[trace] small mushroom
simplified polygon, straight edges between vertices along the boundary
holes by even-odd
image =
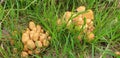
[[[13,52],[14,54],[18,53],[18,52],[17,48],[13,48]]]
[[[26,44],[24,44],[24,48],[23,49],[24,51],[28,51],[28,48]]]
[[[48,47],[49,45],[49,41],[47,40],[43,40],[43,46]]]
[[[41,33],[44,33],[44,31],[45,30],[41,29]]]
[[[30,29],[28,28],[27,28],[25,33],[29,34],[30,33]]]
[[[87,10],[85,14],[84,12],[82,15],[82,18],[90,19],[93,20],[94,19],[94,15],[92,10]]]
[[[65,13],[63,17],[63,20],[64,18],[67,23],[72,15],[72,13],[68,11],[66,12]]]
[[[27,44],[28,49],[34,49],[35,47],[35,42],[34,44],[33,40],[28,40],[26,46]]]
[[[86,19],[86,23],[89,24],[91,23],[91,19]]]
[[[120,56],[120,52],[118,51],[116,51],[115,54]]]
[[[28,53],[24,51],[22,51],[21,56],[23,58],[27,58],[28,57]]]
[[[47,32],[49,31],[45,32],[46,36],[49,36],[49,32]]]
[[[39,37],[39,33],[37,31],[33,36],[32,40],[35,41],[37,41]]]
[[[38,33],[40,33],[41,29],[41,27],[42,26],[38,25],[36,27]]]
[[[61,25],[62,24],[61,19],[58,19],[57,22],[58,25]]]
[[[76,9],[78,12],[82,12],[85,11],[85,6],[81,6]]]
[[[35,24],[32,20],[30,23],[29,21],[29,27],[32,31],[34,27],[35,29]]]
[[[33,28],[32,32],[33,30],[36,34],[37,31],[37,28],[35,28],[37,27]]]
[[[35,31],[30,31],[30,39],[31,39],[35,38],[33,37],[35,33]]]
[[[41,42],[43,39],[47,39],[47,35],[45,34],[41,34],[40,37]]]
[[[94,39],[94,35],[95,34],[91,33],[87,35],[88,39],[88,41],[92,41]]]
[[[22,41],[25,45],[26,43],[29,39],[29,35],[27,33],[23,33],[22,36]]]
[[[40,36],[39,39],[39,41],[43,42],[43,40],[46,40]]]
[[[28,54],[32,55],[33,53],[33,51],[29,50],[28,49]]]
[[[51,37],[49,36],[49,33],[44,31],[41,27],[40,25],[35,26],[34,22],[31,21],[29,24],[29,28],[26,29],[25,32],[22,34],[22,41],[24,45],[23,51],[21,52],[21,56],[22,58],[27,57],[28,55],[32,55],[34,53],[34,54],[39,54],[42,49],[46,48],[49,45],[49,41],[48,40],[50,40]],[[44,45],[45,47],[43,47],[43,41],[44,41]],[[38,47],[39,49],[37,49]],[[45,41],[44,40],[45,40]]]
[[[36,53],[34,54],[39,54],[40,53],[40,49],[38,49],[36,48],[34,52]]]
[[[42,45],[41,41],[36,41],[35,44],[39,49],[40,47],[41,49]]]
[[[51,38],[51,36],[48,36],[48,40],[52,39]]]
[[[78,35],[78,40],[82,41],[82,39],[80,35]]]

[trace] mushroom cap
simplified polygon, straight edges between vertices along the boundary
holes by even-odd
[[[94,38],[95,37],[93,33],[90,33],[86,36],[88,37],[88,41],[92,41]]]
[[[45,39],[47,39],[47,35],[45,34],[40,34],[40,36],[39,40],[42,41]]]
[[[39,54],[40,53],[40,49],[38,49],[36,48],[34,52],[36,53],[34,54]]]
[[[72,15],[72,12],[67,11],[67,13],[66,11],[63,17],[67,23]]]
[[[61,25],[62,23],[61,19],[58,19],[57,22],[58,25]]]
[[[35,38],[33,37],[35,33],[35,31],[30,31],[30,39],[31,39]]]
[[[43,46],[48,47],[49,45],[49,41],[47,40],[43,40]]]
[[[85,6],[81,6],[76,9],[78,12],[82,12],[85,11],[86,7],[85,9]]]
[[[25,33],[23,33],[22,36],[22,41],[25,45],[26,43],[29,39],[29,34]]]
[[[28,48],[26,44],[24,44],[24,48],[23,49],[24,51],[28,51]]]
[[[41,48],[42,46],[42,42],[40,41],[36,41],[35,44],[38,48]]]
[[[116,51],[115,54],[120,56],[120,52],[118,51]]]
[[[35,44],[33,40],[28,40],[26,46],[27,44],[28,49],[34,49],[35,48]]]
[[[33,51],[29,50],[28,49],[28,54],[32,55],[33,53]]]
[[[38,25],[36,27],[38,33],[40,33],[41,29],[41,27],[42,26]]]
[[[21,57],[23,58],[27,58],[28,57],[28,53],[24,51],[21,52]]]
[[[30,21],[29,23],[29,27],[32,31],[34,27],[35,29],[36,27],[35,28],[35,23],[32,21]]]
[[[92,10],[87,10],[87,12],[82,14],[82,18],[90,19],[93,20],[94,19],[94,15]]]
[[[32,40],[35,41],[37,41],[39,37],[39,33],[37,31],[33,36]]]

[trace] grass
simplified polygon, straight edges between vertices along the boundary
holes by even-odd
[[[110,0],[104,0],[106,1],[98,0],[57,0],[60,2],[55,2],[55,0],[41,0],[43,1],[35,0],[7,0],[3,2],[5,3],[0,4],[0,18],[2,25],[0,26],[1,30],[0,35],[0,46],[1,44],[0,53],[0,58],[20,58],[20,54],[23,48],[23,45],[21,41],[21,35],[24,29],[28,26],[28,22],[30,21],[34,21],[37,25],[38,24],[42,25],[43,29],[44,29],[50,32],[51,37],[52,35],[52,40],[49,42],[51,43],[49,47],[45,50],[48,50],[44,52],[39,55],[31,55],[30,58],[36,57],[37,58],[43,57],[44,58],[108,58],[112,57],[119,58],[120,56],[114,54],[115,51],[120,51],[119,47],[120,47],[119,43],[120,43],[120,20],[120,9],[118,8],[117,7],[117,0],[114,1]],[[57,19],[61,17],[64,13],[66,11],[75,11],[76,8],[80,6],[80,5],[84,5],[88,8],[86,9],[91,9],[93,10],[95,15],[94,24],[95,28],[94,32],[95,36],[95,40],[90,43],[88,43],[84,40],[82,43],[77,40],[76,37],[77,36],[79,32],[78,32],[73,29],[72,28],[69,32],[63,23],[62,27],[58,27],[58,26],[56,23]],[[14,45],[10,45],[10,41],[8,40],[8,36],[2,36],[2,30],[7,30],[8,33],[9,31],[9,35],[14,41]],[[13,50],[15,48],[17,49],[17,53],[14,53]],[[85,39],[84,37],[83,39]],[[2,47],[3,45],[3,49]]]

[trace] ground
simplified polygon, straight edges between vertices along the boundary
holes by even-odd
[[[10,58],[8,57],[15,58],[20,58],[21,52],[23,49],[23,44],[21,40],[22,34],[28,25],[29,21],[33,21],[37,24],[41,25],[44,30],[49,31],[50,35],[51,35],[50,46],[43,52],[37,55],[34,54],[29,56],[29,58],[53,58],[119,58],[120,56],[120,55],[116,55],[115,52],[120,52],[120,44],[119,46],[120,40],[120,4],[118,1],[120,0],[83,0],[18,0],[3,0],[3,2],[0,2],[0,29],[1,27],[0,34],[0,47],[1,45],[0,52],[0,58]],[[76,30],[73,29],[69,30],[65,27],[58,28],[58,24],[56,23],[57,19],[62,17],[65,11],[75,11],[75,9],[82,5],[86,6],[87,9],[92,9],[94,12],[94,23],[95,29],[93,33],[95,34],[95,37],[93,41],[88,43],[87,41],[83,40],[81,41],[77,40],[75,36],[78,35],[76,31]]]

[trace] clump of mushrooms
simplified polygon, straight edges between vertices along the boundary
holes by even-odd
[[[94,38],[95,37],[93,32],[95,28],[93,24],[94,16],[94,14],[92,10],[86,10],[86,7],[85,6],[81,6],[77,8],[76,11],[78,12],[71,12],[69,11],[65,12],[64,17],[63,15],[62,19],[58,19],[57,22],[58,25],[60,25],[64,22],[65,22],[67,27],[73,24],[76,25],[74,26],[81,29],[83,26],[84,30],[83,28],[83,34],[84,32],[87,36],[86,35],[88,42],[91,42]],[[78,39],[81,40],[80,36],[78,36]],[[82,14],[79,14],[80,13]]]
[[[28,55],[34,54],[38,54],[42,51],[41,50],[49,46],[50,42],[49,44],[49,40],[52,38],[49,36],[49,33],[44,31],[41,27],[40,25],[34,25],[36,24],[32,21],[30,21],[29,24],[29,29],[28,27],[22,35],[22,42],[24,46],[23,50],[21,54],[21,57],[28,57]]]

